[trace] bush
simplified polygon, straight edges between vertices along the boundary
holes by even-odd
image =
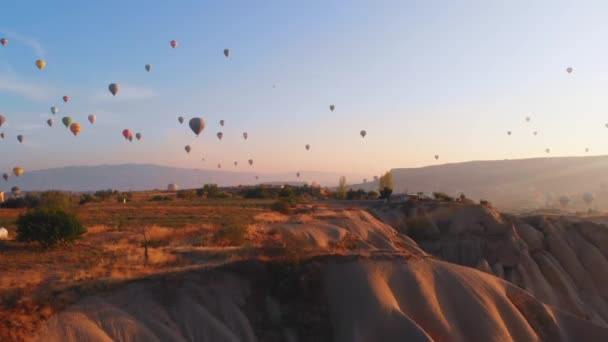
[[[380,190],[380,197],[381,199],[385,199],[389,200],[391,196],[393,191],[392,189],[388,187],[385,187]]]
[[[367,198],[370,199],[376,199],[380,196],[379,195],[376,191],[369,191],[367,194]]]
[[[491,208],[492,206],[492,205],[489,201],[482,199],[480,201],[480,205],[482,206]]]
[[[27,203],[25,199],[21,197],[16,197],[18,198],[10,198],[6,200],[2,203],[0,205],[1,208],[18,209],[25,208],[27,207]]]
[[[289,215],[291,212],[292,207],[292,203],[287,199],[281,199],[281,200],[274,202],[271,206],[271,210],[282,213],[282,214]]]
[[[269,190],[265,188],[260,186],[255,186],[257,187],[245,189],[242,193],[243,197],[249,199],[269,199],[274,197],[274,196]]]
[[[24,242],[38,242],[45,248],[56,246],[58,243],[72,241],[78,239],[86,232],[86,228],[80,223],[75,215],[61,210],[45,209],[40,208],[30,211],[23,215],[19,216],[17,223],[17,240]]]
[[[66,193],[61,191],[54,190],[50,190],[44,192],[40,194],[39,199],[39,203],[38,207],[55,210],[68,211],[71,209],[71,200],[70,196]]]
[[[173,199],[169,196],[166,196],[156,195],[149,199],[149,201],[169,201]]]
[[[440,201],[453,202],[454,200],[454,198],[442,192],[434,192],[433,195],[434,199]]]
[[[220,227],[218,231],[214,234],[214,238],[217,244],[224,246],[239,246],[243,245],[246,239],[247,229],[246,223],[242,220],[239,220],[239,217],[235,216],[225,216],[219,223]]]
[[[188,200],[193,200],[196,194],[194,191],[190,190],[181,190],[177,191],[177,198]]]

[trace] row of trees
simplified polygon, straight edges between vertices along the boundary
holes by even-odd
[[[394,182],[393,177],[391,171],[387,172],[379,178],[379,192],[371,191],[366,193],[365,191],[361,190],[357,190],[349,189],[345,176],[341,176],[339,179],[339,183],[334,196],[337,199],[346,199],[350,200],[363,199],[374,199],[378,198],[385,199],[390,199],[393,192],[394,186]]]

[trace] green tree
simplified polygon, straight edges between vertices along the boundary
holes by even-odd
[[[70,196],[66,193],[62,191],[54,190],[50,190],[41,193],[39,197],[39,207],[47,209],[67,211],[70,211],[71,207],[71,200]]]
[[[386,199],[388,200],[392,194],[394,187],[394,183],[392,173],[389,171],[380,177],[379,182],[379,188],[380,198],[382,199]]]
[[[39,242],[44,248],[52,247],[61,242],[73,241],[80,238],[86,232],[86,228],[80,223],[75,215],[61,210],[40,208],[28,211],[26,214],[19,216],[17,223],[17,240],[24,242]]]
[[[341,176],[339,179],[339,183],[338,187],[336,191],[336,198],[339,199],[345,199],[347,195],[347,192],[348,188],[346,178],[345,176]]]

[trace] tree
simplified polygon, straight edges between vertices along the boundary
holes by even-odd
[[[80,238],[86,232],[86,228],[82,226],[75,215],[61,210],[40,208],[28,211],[26,214],[19,216],[17,223],[17,240],[24,242],[39,242],[44,248],[52,247],[61,242],[73,241]]]
[[[389,171],[382,175],[379,179],[379,188],[380,198],[389,200],[394,188],[394,183],[392,173]]]
[[[347,194],[347,185],[346,178],[345,176],[341,176],[339,179],[339,183],[338,187],[336,191],[336,198],[339,199],[345,199]]]
[[[71,200],[70,196],[66,193],[62,191],[53,190],[49,190],[44,192],[40,194],[39,201],[39,207],[49,209],[67,211],[71,210]]]

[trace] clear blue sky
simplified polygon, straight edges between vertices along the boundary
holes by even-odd
[[[14,1],[0,11],[0,36],[10,39],[7,47],[0,47],[0,111],[8,120],[0,130],[8,136],[0,142],[0,167],[3,172],[19,164],[27,170],[70,165],[90,165],[132,162],[203,168],[229,167],[235,159],[244,171],[247,159],[253,158],[258,172],[332,171],[370,176],[393,167],[419,166],[437,163],[432,156],[440,154],[439,163],[484,159],[520,158],[542,156],[549,147],[553,156],[582,155],[588,146],[591,154],[608,154],[608,41],[608,3],[602,1],[202,1],[107,1]],[[176,120],[178,116],[203,116],[208,126],[199,139]],[[59,122],[66,113],[84,126],[81,135],[74,138]],[[145,135],[141,142],[127,143],[120,134],[125,127]],[[50,106],[59,106],[55,128],[46,127]],[[114,98],[106,89],[110,82],[120,83],[124,89]],[[38,72],[33,63],[40,57],[48,62],[46,69]],[[99,121],[91,126],[85,118],[93,112]],[[221,55],[224,47],[233,50],[229,60]],[[179,48],[170,49],[169,40],[179,40]],[[27,136],[24,145],[16,141],[18,133]],[[60,101],[63,94],[73,98],[67,105]],[[226,134],[220,143],[214,135],[221,130]],[[187,143],[194,149],[188,156],[183,150]],[[358,134],[362,128],[369,133],[364,140]],[[148,74],[143,68],[148,62],[154,69]],[[249,132],[249,141],[240,138],[243,131]],[[571,76],[564,70],[571,65],[575,70]],[[226,127],[220,128],[218,120],[226,119]]]

